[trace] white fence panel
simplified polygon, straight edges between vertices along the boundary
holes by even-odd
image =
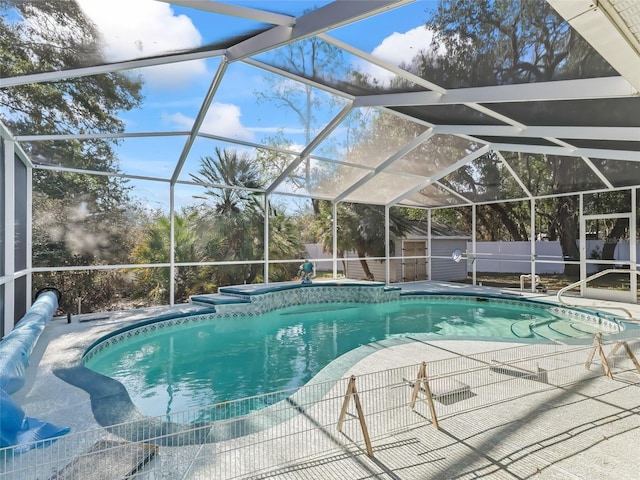
[[[511,273],[530,273],[531,245],[529,241],[517,242],[476,242],[476,272]],[[536,274],[561,274],[564,270],[564,260],[561,245],[556,241],[536,241]],[[614,260],[627,261],[630,257],[630,246],[628,241],[621,240],[617,245],[614,254]],[[603,240],[586,240],[587,259],[593,259],[594,255],[601,254],[603,245]],[[595,273],[598,269],[597,265],[588,265],[588,273]],[[467,241],[467,251],[472,252],[472,243]],[[468,272],[472,272],[472,267],[469,263]],[[640,247],[638,253],[640,259]]]

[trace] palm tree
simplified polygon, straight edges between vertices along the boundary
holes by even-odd
[[[338,225],[337,254],[343,258],[346,252],[353,251],[357,253],[361,265],[367,279],[371,281],[375,280],[366,259],[367,256],[385,256],[385,223],[384,208],[380,206],[351,203],[340,203],[337,208]],[[332,224],[331,203],[323,200],[320,204],[320,213],[314,219],[314,230],[321,240],[325,252],[332,252]],[[390,232],[397,238],[403,237],[407,232],[410,226],[409,221],[399,209],[392,209],[389,214]],[[393,239],[390,244],[393,248]]]
[[[244,189],[262,190],[264,186],[260,169],[254,159],[246,152],[239,153],[234,149],[222,149],[215,147],[215,157],[206,156],[201,159],[201,167],[197,170],[198,175],[190,174],[191,178],[198,184],[204,187],[204,195],[194,197],[213,201],[214,211],[218,214],[229,216],[243,212],[248,208],[252,210],[259,210],[261,207],[257,200],[256,192]],[[240,189],[220,188],[226,186],[234,186],[241,187]]]
[[[165,216],[160,216],[147,226],[143,242],[134,249],[133,256],[140,264],[168,263],[170,259],[171,231],[171,223],[169,218]],[[199,262],[206,260],[205,253],[199,245],[197,234],[190,225],[193,215],[186,215],[174,214],[175,253],[174,258],[177,263]],[[139,269],[138,273],[139,284],[146,285],[149,289],[147,296],[157,301],[168,301],[170,273],[169,267]],[[207,282],[205,277],[195,269],[182,267],[177,269],[175,297],[178,302],[186,300],[190,292],[201,291]]]
[[[192,179],[204,188],[204,193],[196,197],[212,203],[201,210],[198,227],[203,239],[206,238],[205,249],[209,258],[229,261],[259,260],[264,258],[264,204],[261,200],[264,187],[263,175],[258,163],[247,153],[238,154],[237,150],[216,148],[214,157],[209,156],[203,157],[197,175],[191,175]],[[276,258],[301,258],[303,247],[299,240],[292,234],[293,228],[290,221],[272,209],[272,239],[269,250],[276,253]],[[262,269],[260,264],[251,264],[222,266],[212,269],[211,274],[218,285],[252,283],[260,277]],[[284,272],[278,272],[278,279],[287,279]]]
[[[283,260],[295,258],[304,258],[306,254],[298,226],[294,223],[276,207],[270,204],[269,235],[269,258],[273,260]],[[298,263],[294,264],[273,264],[270,270],[270,278],[274,281],[284,281],[289,280],[295,276],[298,270]]]

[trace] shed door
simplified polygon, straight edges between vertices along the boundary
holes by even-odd
[[[426,253],[426,241],[403,241],[403,281],[411,281],[426,280],[426,261],[425,257]],[[419,258],[411,258],[413,257],[421,257]]]

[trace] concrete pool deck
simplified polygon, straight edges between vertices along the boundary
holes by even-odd
[[[572,388],[519,399],[465,413],[443,420],[440,432],[428,425],[373,443],[377,458],[371,459],[357,449],[349,455],[330,455],[311,459],[305,458],[303,445],[300,454],[304,461],[286,465],[264,478],[487,478],[596,479],[636,479],[640,470],[640,444],[637,440],[640,429],[640,374],[631,373],[612,380],[601,377]],[[47,325],[33,352],[24,387],[12,396],[30,416],[71,428],[75,432],[101,428],[88,393],[57,376],[55,371],[74,364],[92,342],[116,329],[142,321],[150,316],[176,312],[191,313],[199,311],[200,307],[184,305],[129,312],[117,312],[74,317],[70,324],[64,319],[55,319]],[[517,344],[482,340],[430,340],[429,342],[415,341],[387,347],[370,346],[371,352],[352,365],[345,367],[343,376],[358,375],[416,363],[498,349]],[[153,478],[203,478],[172,470],[171,458],[179,453],[177,448],[161,448],[160,455],[166,477],[154,473]],[[419,284],[400,285],[404,289],[427,290],[452,289],[451,283],[423,282]],[[496,294],[496,289],[453,285],[459,291]],[[104,413],[118,416],[123,422],[136,419],[136,412],[124,411]],[[119,409],[117,389],[106,388],[101,394],[114,399],[112,408]],[[571,297],[571,302],[592,307],[593,301]],[[636,317],[640,319],[640,307],[624,304]],[[538,294],[535,298],[554,302],[554,296]],[[620,306],[611,302],[597,302],[601,308]]]

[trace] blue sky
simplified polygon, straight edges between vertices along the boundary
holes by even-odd
[[[189,9],[151,0],[79,0],[80,4],[102,33],[105,55],[112,62],[178,50],[195,48],[266,26],[257,22]],[[297,117],[289,111],[256,102],[256,92],[267,90],[266,71],[238,62],[230,64],[201,129],[207,133],[260,143],[280,129],[290,141],[302,148],[304,137]],[[137,70],[145,82],[144,92],[145,100],[140,109],[122,113],[127,132],[188,131],[191,127],[220,61],[214,58]],[[385,61],[397,64],[410,59],[400,53],[416,51],[427,46],[431,35],[423,27],[428,11],[436,6],[436,1],[420,1],[327,33]],[[185,143],[186,137],[173,136],[126,140],[119,150],[122,170],[127,174],[169,178]],[[305,10],[328,2],[297,1],[273,2],[243,1],[236,4],[298,16]],[[188,158],[180,178],[189,180],[189,173],[195,172],[201,155],[213,153],[213,148],[222,144],[208,140],[198,140]],[[145,187],[153,183],[135,181],[139,195],[164,205],[168,200],[163,194],[159,197]],[[336,114],[338,107],[326,108],[317,112],[320,127]],[[370,65],[352,56],[351,61],[362,71],[375,74]]]

